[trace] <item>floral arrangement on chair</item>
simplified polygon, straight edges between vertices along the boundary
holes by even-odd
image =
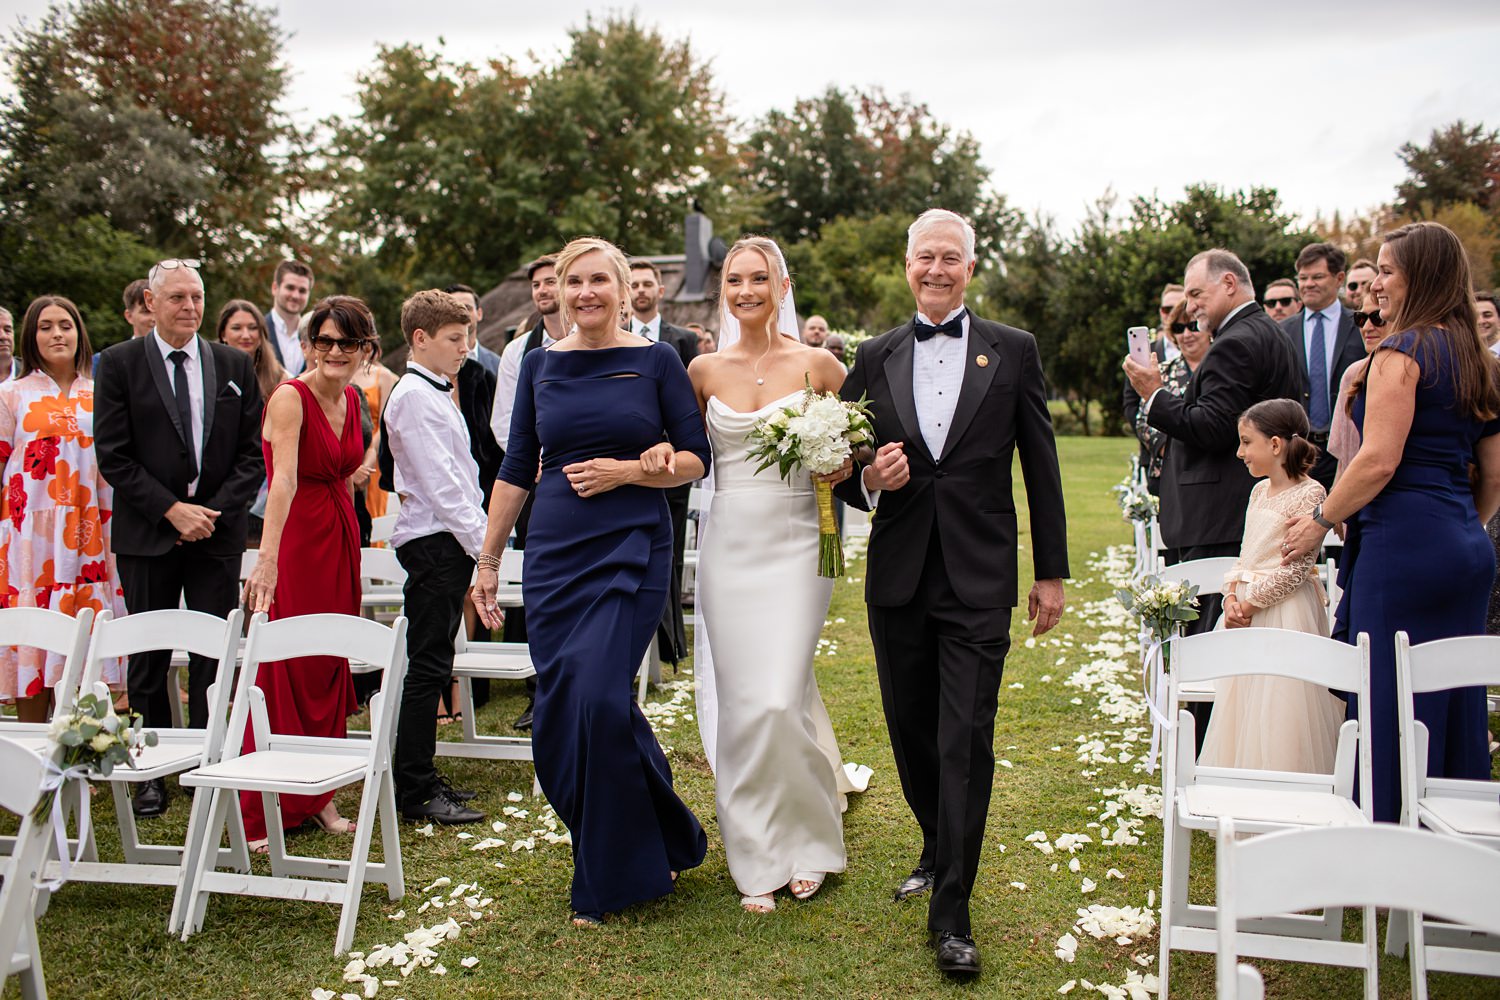
[[[107,778],[118,765],[135,766],[134,760],[144,748],[157,745],[158,739],[156,732],[144,730],[141,716],[135,712],[123,717],[115,712],[110,691],[104,683],[97,682],[90,693],[81,694],[70,712],[57,714],[47,734],[52,745],[65,747],[61,762],[61,774],[39,800],[34,815],[40,821],[51,808],[58,788],[68,777],[82,777],[94,770]]]

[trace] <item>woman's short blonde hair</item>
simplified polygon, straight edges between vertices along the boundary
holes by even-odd
[[[740,238],[727,252],[721,270],[720,297],[720,307],[727,315],[726,284],[730,261],[741,250],[757,250],[765,257],[770,273],[774,308],[772,312],[773,317],[778,315],[786,291],[788,275],[785,263],[778,246],[772,239],[762,236],[753,235]]]
[[[571,240],[557,255],[555,267],[561,300],[560,304],[561,318],[565,330],[570,331],[575,321],[568,306],[565,288],[568,273],[581,257],[593,251],[603,252],[614,277],[622,307],[629,303],[630,270],[628,260],[620,249],[608,241],[598,237],[587,236]]]

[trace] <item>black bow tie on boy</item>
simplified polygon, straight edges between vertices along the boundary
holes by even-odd
[[[954,337],[962,337],[963,329],[962,323],[967,311],[960,311],[957,315],[942,323],[934,326],[924,322],[919,318],[914,319],[914,328],[916,339],[924,342],[939,333]]]

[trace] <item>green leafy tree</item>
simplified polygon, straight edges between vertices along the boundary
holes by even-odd
[[[1432,132],[1427,146],[1420,146],[1409,142],[1402,145],[1397,153],[1410,175],[1397,186],[1395,207],[1400,214],[1414,218],[1430,217],[1432,213],[1453,204],[1473,204],[1493,214],[1500,214],[1500,131],[1485,128],[1482,124],[1468,125],[1461,119]]]

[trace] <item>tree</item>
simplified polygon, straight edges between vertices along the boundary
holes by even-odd
[[[1500,214],[1500,131],[1488,130],[1481,124],[1469,126],[1461,119],[1440,129],[1434,129],[1426,146],[1404,143],[1398,153],[1410,176],[1397,186],[1395,207],[1398,213],[1409,218],[1431,217],[1432,213],[1454,204],[1474,204],[1493,215]]]

